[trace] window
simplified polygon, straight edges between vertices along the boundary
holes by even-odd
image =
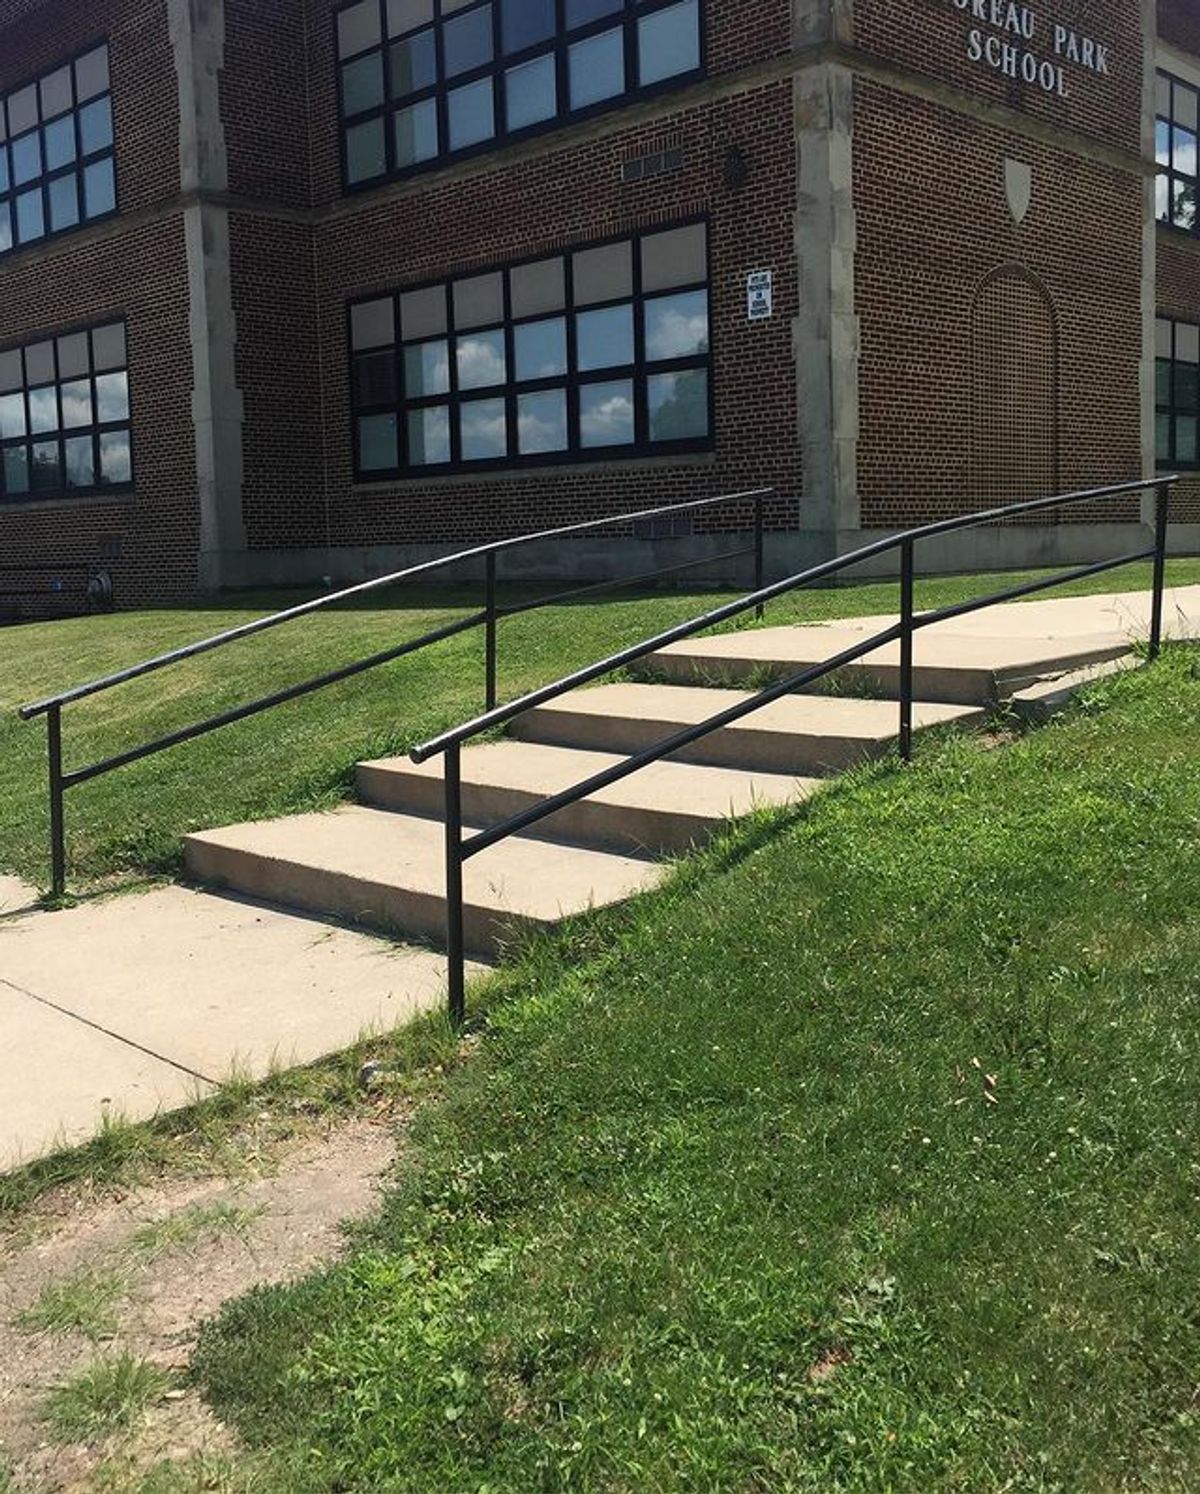
[[[42,496],[65,496],[129,487],[133,478],[125,324],[117,322],[52,337],[0,353],[0,503]]]
[[[580,249],[499,270],[353,303],[349,325],[356,474],[360,480],[419,475],[430,469],[470,470],[484,464],[507,466],[650,454],[711,446],[710,323],[707,227],[699,222]]]
[[[337,12],[336,31],[344,180],[348,190],[425,168],[432,162],[547,126],[565,117],[610,106],[615,101],[702,71],[701,0],[357,0]]]
[[[1158,318],[1156,326],[1156,434],[1157,456],[1160,467],[1175,469],[1194,469],[1200,466],[1200,446],[1197,439],[1200,426],[1200,326]]]
[[[1157,217],[1160,222],[1193,232],[1197,229],[1197,148],[1200,125],[1200,92],[1195,88],[1161,71],[1157,79],[1156,156],[1159,169],[1157,181]]]
[[[72,229],[87,221],[108,216],[116,211],[113,123],[109,79],[108,49],[105,45],[0,98],[0,256],[26,244]]]

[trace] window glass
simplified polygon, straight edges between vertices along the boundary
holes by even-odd
[[[514,330],[515,378],[523,382],[558,377],[567,372],[567,343],[565,318],[559,318],[518,325]]]
[[[85,166],[83,178],[83,195],[86,218],[97,218],[115,210],[115,188],[112,158],[107,158]]]
[[[79,127],[83,153],[88,156],[113,145],[113,131],[110,99],[106,96],[84,106],[79,112]]]
[[[347,115],[356,114],[380,105],[383,101],[383,74],[381,53],[373,52],[344,65],[342,71],[342,86],[343,108]]]
[[[552,38],[556,30],[555,0],[501,0],[503,46],[506,53],[517,52]]]
[[[1200,326],[1192,323],[1172,321],[1160,318],[1156,323],[1156,439],[1158,460],[1164,467],[1193,468],[1200,466],[1200,454],[1197,450],[1197,432],[1200,427]]]
[[[399,176],[423,169],[440,156],[475,150],[496,139],[545,127],[566,116],[607,106],[632,90],[661,88],[702,67],[700,0],[472,0],[353,0],[338,12],[338,67],[344,179],[347,189],[364,188],[387,175]],[[429,106],[401,119],[400,111],[420,100]]]
[[[427,30],[395,43],[391,50],[391,83],[393,96],[399,98],[432,86],[437,82],[436,38],[434,30]]]
[[[399,464],[396,415],[388,413],[361,417],[359,421],[359,465],[365,472],[394,470]]]
[[[72,429],[92,425],[94,421],[91,381],[87,378],[61,385],[62,424],[64,429]]]
[[[92,488],[95,483],[94,439],[90,436],[70,438],[64,441],[65,473],[65,480],[67,488]]]
[[[9,496],[26,494],[29,490],[28,453],[27,446],[16,446],[3,449],[3,475],[2,494]]]
[[[405,348],[405,394],[409,399],[422,398],[449,393],[449,345],[443,340],[410,346]]]
[[[594,460],[597,452],[609,451],[614,458],[651,454],[660,445],[703,448],[710,444],[710,294],[707,288],[705,238],[690,229],[665,229],[360,302],[349,308],[350,350],[358,474],[427,473],[432,469],[513,463],[560,454],[563,460]],[[668,246],[681,257],[669,278],[701,273],[698,282],[678,289],[634,296],[635,266],[664,261]],[[395,414],[399,449],[393,467],[390,427],[361,423],[383,413]],[[1174,335],[1168,323],[1165,333],[1169,374],[1174,368]],[[1200,339],[1195,343],[1195,383],[1200,384]],[[396,389],[395,367],[403,371]]]
[[[24,393],[0,395],[0,439],[5,439],[25,436],[27,430]]]
[[[643,16],[638,21],[639,80],[642,86],[648,86],[673,76],[696,70],[700,63],[700,34],[698,0],[683,0],[683,2]]]
[[[396,161],[399,166],[414,164],[435,157],[438,151],[437,115],[435,99],[426,99],[413,106],[398,111],[395,116]]]
[[[479,67],[491,61],[493,54],[492,6],[485,5],[481,7],[445,22],[443,28],[444,65],[447,76],[452,77]]]
[[[50,211],[50,231],[57,231],[71,227],[79,221],[78,187],[74,172],[65,176],[53,179],[49,185]]]
[[[1189,84],[1160,71],[1157,78],[1157,117],[1155,125],[1155,154],[1159,172],[1156,185],[1156,214],[1159,220],[1173,227],[1193,232],[1197,229],[1197,193],[1200,152],[1197,133],[1200,128],[1200,92]]]
[[[76,145],[75,122],[73,117],[69,116],[57,120],[46,126],[43,135],[45,167],[49,171],[53,171],[73,161],[76,157]]]
[[[35,443],[29,448],[30,462],[30,487],[34,493],[52,493],[60,490],[62,486],[59,446],[57,441]]]
[[[584,385],[580,392],[581,445],[588,448],[631,444],[634,440],[635,426],[632,380]]]
[[[572,108],[578,110],[617,96],[625,91],[625,66],[624,31],[614,30],[573,43],[569,51],[570,102]]]
[[[34,81],[0,97],[0,257],[51,234],[70,231],[84,221],[115,212],[117,205],[114,165],[114,140],[107,46],[100,46],[71,64],[61,64]]]
[[[450,423],[448,406],[438,406],[410,412],[408,420],[408,457],[410,464],[415,466],[440,465],[448,463],[451,458]]]
[[[568,444],[567,399],[565,390],[557,389],[520,395],[518,401],[518,447],[521,454],[532,455],[566,450]]]
[[[507,128],[513,133],[552,118],[557,114],[557,79],[555,61],[552,54],[518,65],[506,73],[506,98]]]
[[[708,434],[708,375],[703,369],[684,372],[653,375],[648,381],[648,402],[651,441],[672,441],[702,438]]]
[[[21,243],[29,242],[41,238],[45,231],[42,194],[40,188],[18,195],[15,201],[18,237]]]
[[[36,131],[12,143],[12,172],[14,184],[19,186],[27,183],[38,177],[42,171],[41,136]]]
[[[646,358],[652,362],[691,356],[708,352],[708,291],[697,291],[651,299],[646,302]]]
[[[625,0],[566,0],[566,18],[568,27],[574,28],[619,12],[623,9]]]
[[[99,439],[100,465],[100,481],[105,484],[117,485],[129,483],[132,479],[132,462],[129,431],[101,432]]]
[[[382,119],[373,119],[346,131],[346,167],[348,180],[352,183],[369,179],[383,174],[386,169],[386,157]]]
[[[17,496],[72,493],[133,480],[129,426],[130,412],[124,326],[118,323],[86,331],[68,333],[0,353],[0,501]],[[121,366],[99,369],[94,350],[119,359]]]
[[[491,138],[495,132],[493,90],[493,80],[489,77],[451,91],[448,96],[448,121],[450,150],[460,150]]]
[[[458,339],[456,352],[458,384],[461,389],[489,388],[504,383],[506,379],[505,337],[502,330],[487,332],[474,332]]]
[[[465,402],[461,407],[461,448],[464,461],[488,460],[503,457],[507,450],[506,410],[503,398]]]
[[[579,369],[586,371],[621,366],[632,363],[634,358],[633,307],[626,305],[582,313],[576,317],[576,331]]]

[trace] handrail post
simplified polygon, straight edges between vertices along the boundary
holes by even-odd
[[[909,763],[912,757],[913,718],[914,564],[914,541],[907,538],[901,545],[900,616],[902,630],[900,638],[900,708],[899,747],[901,759]]]
[[[1164,602],[1166,557],[1168,526],[1169,484],[1162,483],[1156,491],[1155,543],[1151,623],[1149,649],[1149,658],[1154,661],[1160,656],[1161,648]]]
[[[497,703],[497,609],[496,586],[496,554],[492,550],[485,558],[485,587],[486,639],[485,690],[487,711],[494,709]]]
[[[64,790],[62,765],[61,704],[53,704],[47,712],[48,782],[49,790],[51,871],[51,891],[54,897],[61,897],[65,893],[66,869],[64,814]]]
[[[447,748],[444,758],[446,892],[446,915],[450,1022],[457,1030],[465,1020],[465,980],[462,821],[460,746],[456,743]]]
[[[755,591],[761,591],[764,586],[764,502],[763,495],[760,491],[755,497]],[[756,605],[755,612],[756,620],[761,621],[765,613],[765,604],[761,601]]]

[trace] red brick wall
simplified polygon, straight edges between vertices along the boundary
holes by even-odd
[[[126,216],[177,196],[179,181],[179,127],[177,82],[163,0],[85,0],[33,6],[28,0],[0,0],[0,91],[30,80],[106,39],[110,46],[119,219],[46,240],[0,259],[0,347],[12,346],[77,325],[127,317],[136,493],[131,497],[70,499],[0,504],[0,589],[29,582],[23,564],[95,566],[111,572],[119,605],[187,594],[195,590],[198,531],[194,440],[190,403],[192,379],[184,235],[178,216],[130,226]],[[70,601],[79,602],[80,576],[69,581]],[[35,612],[40,604],[35,598],[22,605]]]
[[[25,562],[94,564],[112,574],[119,605],[183,596],[195,590],[198,534],[194,440],[192,422],[186,262],[181,220],[174,218],[86,244],[71,244],[51,258],[17,256],[0,271],[2,335],[0,346],[22,343],[80,324],[127,317],[135,488],[133,496],[66,499],[0,505],[0,560],[9,576]]]
[[[902,63],[992,101],[1009,105],[1061,128],[1070,128],[1140,153],[1143,72],[1140,4],[1135,0],[1055,0],[1054,6],[1033,3],[1037,26],[1033,43],[999,31],[972,15],[972,0],[961,10],[953,0],[855,0],[854,40],[862,49],[881,58]],[[1053,25],[1056,21],[1109,47],[1109,76],[1098,76],[1073,63],[1066,63],[1066,99],[1006,76],[968,58],[968,34],[974,29],[1003,39],[1044,59],[1055,60]]]
[[[971,339],[972,309],[983,279],[1005,263],[1018,265],[1041,280],[1052,304],[1059,342],[1059,479],[1064,490],[1141,476],[1140,361],[1141,357],[1142,189],[1140,178],[1039,144],[870,82],[856,84],[855,197],[858,218],[857,307],[862,320],[860,482],[863,524],[894,526],[976,507],[980,483],[973,466],[972,428],[978,420]],[[1028,162],[1033,168],[1033,204],[1022,227],[1010,215],[1004,188],[1004,158]]]
[[[235,212],[230,219],[231,262],[237,332],[236,369],[244,406],[243,449],[243,506],[251,548],[314,546],[326,543],[322,432],[329,420],[346,424],[350,414],[323,401],[324,378],[316,342],[313,237],[310,227]]]
[[[621,128],[620,116],[594,127],[591,138],[504,165],[481,164],[388,201],[369,196],[355,214],[327,223],[317,230],[317,296],[326,439],[325,473],[332,544],[353,545],[474,540],[761,482],[776,485],[791,499],[800,489],[800,468],[790,324],[797,308],[792,226],[795,203],[789,84],[773,84],[724,101],[676,112],[649,126]],[[347,301],[363,294],[481,268],[702,213],[711,214],[717,455],[709,462],[615,462],[523,474],[356,486],[352,479],[345,314]],[[322,505],[310,504],[307,521],[298,513],[294,485],[276,482],[263,467],[269,452],[255,432],[248,453],[246,518],[252,546],[324,542]],[[684,148],[684,171],[647,182],[622,186],[619,167],[624,159],[677,144]],[[777,271],[776,310],[773,321],[751,328],[745,317],[745,274],[763,266]],[[741,192],[728,189],[721,178],[726,148],[738,142],[751,164],[751,181]],[[239,309],[239,344],[250,340]],[[253,299],[239,289],[239,306]]]
[[[118,206],[125,214],[179,192],[179,122],[177,77],[167,29],[164,0],[85,0],[43,6],[23,21],[19,16],[29,7],[20,0],[0,0],[0,90],[5,92],[35,78],[106,39],[109,44],[116,151]],[[0,337],[4,336],[4,310],[0,296]]]
[[[1160,40],[1200,59],[1200,13],[1192,0],[1158,0],[1158,24]]]
[[[220,76],[221,111],[225,132],[231,193],[294,207],[307,206],[311,196],[309,148],[309,55],[306,8],[302,0],[226,0],[225,66]]]

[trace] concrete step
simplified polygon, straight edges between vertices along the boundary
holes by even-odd
[[[761,805],[781,805],[806,796],[816,785],[815,780],[786,775],[664,762],[645,769],[542,821],[529,834],[633,853],[678,854],[703,841],[728,818],[740,816]],[[491,825],[622,762],[619,755],[507,740],[468,749],[462,756],[463,810],[468,819]],[[379,807],[438,818],[444,813],[442,759],[418,766],[403,757],[358,764],[357,783],[360,800]]]
[[[857,698],[792,695],[766,706],[734,725],[720,729],[681,752],[675,760],[773,774],[828,774],[886,752],[898,733],[898,711],[895,703]],[[521,740],[618,753],[630,753],[652,745],[749,697],[748,692],[667,685],[616,684],[583,691],[531,711],[513,722],[513,731]],[[982,709],[922,702],[915,707],[914,724],[918,729],[951,723],[968,724],[983,718]]]
[[[1049,639],[1017,631],[1005,636],[949,631],[957,625],[951,620],[918,633],[914,642],[914,693],[919,700],[967,705],[992,705],[1040,681],[1129,652],[1129,635],[1114,630],[1089,637]],[[817,626],[751,629],[675,643],[644,660],[638,673],[646,679],[671,683],[759,687],[821,663],[891,625],[896,619],[883,616]],[[900,647],[897,641],[879,648],[830,677],[834,685],[880,698],[896,699],[899,693]],[[1007,608],[991,626],[1002,629],[1026,608]],[[821,682],[813,689],[829,689]]]
[[[185,866],[191,877],[287,907],[298,908],[442,945],[445,934],[444,830],[438,821],[352,805],[330,812],[239,825],[185,837]],[[663,869],[646,860],[516,836],[470,860],[464,868],[465,938],[470,952],[492,957],[506,940],[522,927],[549,927],[568,916],[625,899],[656,884]]]

